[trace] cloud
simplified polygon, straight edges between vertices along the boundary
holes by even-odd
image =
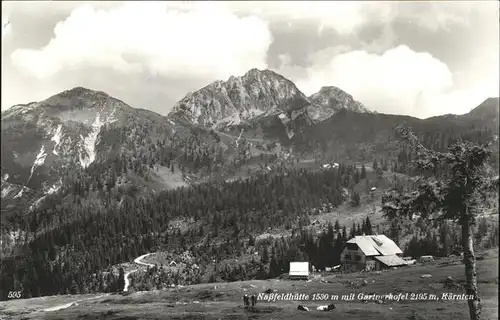
[[[269,21],[285,21],[305,20],[318,22],[318,33],[327,28],[333,29],[343,35],[354,35],[361,27],[376,23],[390,24],[396,20],[411,21],[420,27],[430,31],[436,31],[447,28],[454,24],[468,24],[468,15],[475,10],[491,11],[499,5],[492,1],[474,2],[452,2],[448,3],[438,2],[384,2],[360,1],[268,1],[256,3],[243,1],[233,2],[222,2],[234,12],[255,14]]]
[[[311,56],[311,67],[307,68],[307,77],[300,79],[295,79],[300,89],[308,95],[318,91],[322,86],[336,86],[351,94],[370,109],[384,113],[403,114],[421,117],[426,117],[438,114],[467,112],[486,98],[484,89],[480,86],[465,90],[460,90],[454,87],[453,75],[446,64],[440,61],[428,53],[422,52],[415,52],[406,46],[402,45],[395,48],[388,50],[381,54],[372,54],[365,51],[352,51],[333,55],[326,50],[315,54]]]
[[[21,13],[25,16],[29,16],[33,18],[40,18],[40,13],[42,12],[46,15],[47,13],[51,15],[64,15],[66,16],[73,10],[84,5],[88,4],[95,8],[106,9],[115,8],[125,3],[125,1],[64,1],[42,0],[29,2],[21,1],[6,1],[2,2],[2,11],[6,10],[9,12]]]
[[[202,4],[190,7],[188,11],[175,3],[130,2],[119,7],[106,10],[97,10],[88,4],[75,9],[65,21],[58,23],[54,30],[55,35],[46,46],[38,50],[28,49],[18,49],[11,54],[12,62],[17,68],[34,75],[40,79],[51,78],[64,69],[91,67],[111,68],[126,74],[147,73],[171,77],[182,76],[189,76],[213,79],[228,77],[232,74],[241,74],[254,67],[266,68],[267,51],[272,41],[272,37],[266,23],[255,16],[239,17],[220,5]]]
[[[335,29],[339,34],[348,35],[355,32],[368,21],[367,10],[376,7],[369,3],[350,1],[337,1],[333,2],[323,1],[266,1],[257,3],[241,1],[236,2],[220,2],[235,12],[242,14],[255,14],[269,21],[278,22],[313,21],[318,24],[318,32],[320,32],[325,28]],[[384,12],[385,5],[378,2],[377,6],[380,8],[377,12]]]
[[[470,18],[472,14],[478,14],[483,15],[493,11],[498,8],[498,4],[493,1],[463,1],[451,2],[428,1],[430,2],[397,3],[397,18],[410,20],[418,24],[419,26],[431,31],[448,30],[454,25],[470,26]]]

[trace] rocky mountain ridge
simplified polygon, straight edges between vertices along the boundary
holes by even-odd
[[[306,122],[311,124],[322,121],[342,109],[358,112],[369,112],[362,104],[354,100],[351,95],[335,87],[324,87],[317,93],[308,98],[298,89],[292,81],[270,70],[252,69],[240,77],[231,76],[227,81],[216,81],[195,92],[189,93],[175,105],[169,116],[173,118],[180,118],[192,125],[198,125],[220,130],[257,119],[261,119],[270,116],[278,117],[286,127],[289,120],[293,121],[300,114],[307,118]]]
[[[252,69],[240,77],[231,76],[227,81],[216,81],[195,92],[190,93],[174,105],[171,116],[177,116],[186,120],[193,125],[198,125],[219,130],[228,126],[237,125],[244,121],[260,116],[275,115],[291,109],[298,109],[311,104],[306,96],[289,80],[280,75],[269,70],[260,71],[256,69]]]

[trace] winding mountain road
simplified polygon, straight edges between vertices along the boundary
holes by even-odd
[[[86,299],[79,300],[64,304],[44,309],[42,310],[45,312],[49,312],[56,311],[68,308],[78,304],[80,302],[97,299],[110,294],[104,294],[106,295],[101,295],[94,297]],[[135,263],[142,266],[148,267],[154,267],[154,264],[143,262],[141,260],[146,257],[152,254],[153,253],[149,253],[141,256],[135,259],[134,262]],[[125,285],[123,291],[128,291],[130,283],[129,275],[134,272],[138,271],[142,268],[138,268],[128,272],[124,274],[125,281]]]
[[[128,290],[130,283],[129,275],[141,269],[138,268],[127,272],[124,277],[125,279],[125,283],[123,291],[128,291]],[[153,253],[147,253],[149,254],[145,254],[139,257],[134,260],[134,263],[145,266],[154,267],[154,264],[147,263],[140,261],[144,258],[152,254]]]

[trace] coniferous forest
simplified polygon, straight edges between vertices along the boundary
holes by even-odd
[[[26,240],[13,255],[5,259],[2,264],[2,288],[22,288],[25,297],[63,293],[92,291],[103,287],[102,282],[108,280],[109,291],[115,288],[112,273],[108,273],[105,280],[102,275],[96,277],[97,283],[92,283],[91,275],[107,270],[113,265],[131,260],[141,254],[163,248],[180,252],[187,250],[195,251],[198,265],[206,265],[211,258],[209,252],[213,252],[219,259],[236,254],[252,234],[283,225],[290,227],[300,227],[309,224],[310,208],[319,207],[325,203],[336,206],[343,202],[342,188],[354,171],[352,167],[342,167],[338,170],[315,171],[289,170],[277,173],[260,174],[250,179],[217,184],[202,184],[194,187],[177,189],[156,194],[137,197],[126,197],[119,206],[108,207],[96,206],[91,203],[77,209],[61,206],[54,198],[50,207],[46,204],[45,209],[35,213],[19,223],[25,223],[35,238]],[[192,226],[187,231],[169,228],[169,223],[177,218],[191,219]]]

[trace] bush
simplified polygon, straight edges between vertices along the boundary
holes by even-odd
[[[356,207],[360,205],[360,196],[358,192],[354,191],[351,194],[351,205]]]

